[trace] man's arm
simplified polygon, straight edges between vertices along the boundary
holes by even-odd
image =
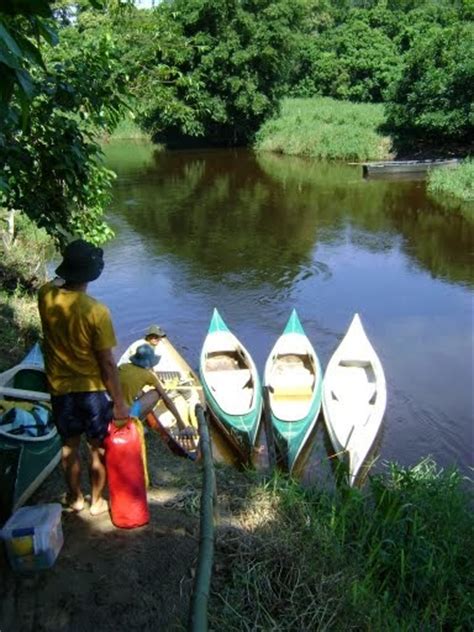
[[[111,349],[107,349],[94,352],[100,369],[101,377],[106,389],[112,400],[114,405],[114,420],[122,420],[129,417],[129,409],[126,405],[123,396],[119,380],[118,371]]]
[[[156,380],[155,387],[166,406],[175,418],[178,426],[180,430],[186,429],[186,425],[182,419],[180,414],[173,401],[167,394],[165,389],[158,378]]]

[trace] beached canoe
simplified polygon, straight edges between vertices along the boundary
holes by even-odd
[[[341,459],[348,457],[348,466],[349,484],[352,486],[367,455],[374,442],[382,421],[386,406],[387,394],[384,372],[380,361],[363,328],[359,315],[355,314],[349,329],[330,360],[324,376],[322,405],[327,428],[336,454]]]
[[[380,175],[415,174],[420,174],[425,173],[431,169],[442,167],[446,167],[451,168],[460,165],[460,159],[450,159],[446,160],[430,160],[382,161],[362,164],[364,178]]]
[[[203,344],[200,359],[200,374],[206,400],[211,413],[216,422],[238,450],[243,459],[249,461],[258,431],[262,409],[262,396],[260,379],[254,362],[249,352],[229,329],[216,308],[213,313],[208,332]]]
[[[47,390],[47,385],[46,376],[44,368],[44,360],[40,346],[36,343],[22,361],[13,367],[1,373],[0,374],[0,398],[7,397],[21,400],[40,401],[50,401],[50,396]]]
[[[177,408],[185,425],[184,429],[179,427],[174,417],[161,400],[152,412],[147,415],[146,419],[147,425],[158,433],[174,454],[195,460],[199,453],[199,442],[198,423],[195,412],[195,404],[205,405],[203,389],[198,376],[166,336],[160,342],[160,347],[166,351],[167,371],[157,371],[157,375]]]
[[[322,383],[322,373],[318,357],[301,324],[296,311],[294,309],[282,334],[276,342],[267,359],[264,371],[264,384],[268,392],[268,411],[273,428],[274,439],[282,461],[288,471],[292,471],[307,440],[316,423],[321,407]]]
[[[31,430],[13,434],[8,425],[0,426],[0,517],[3,521],[14,511],[25,503],[33,493],[59,463],[61,455],[61,440],[54,426],[49,422],[47,427],[42,429],[42,436],[31,436]],[[46,390],[46,380],[42,353],[38,345],[35,345],[28,355],[16,366],[0,374],[0,398],[4,399],[6,408],[18,401],[20,408],[25,402],[31,404],[48,404],[50,397]]]

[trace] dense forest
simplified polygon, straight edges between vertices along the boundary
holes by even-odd
[[[100,137],[112,130],[128,111],[153,140],[170,147],[251,145],[260,126],[278,111],[282,97],[332,97],[341,101],[384,104],[386,130],[400,145],[462,147],[467,154],[474,135],[474,4],[469,0],[165,0],[150,10],[136,9],[132,3],[115,0],[58,0],[4,0],[0,13],[0,207],[22,210],[60,242],[77,233],[100,243],[111,235],[102,217],[114,175],[101,162]]]

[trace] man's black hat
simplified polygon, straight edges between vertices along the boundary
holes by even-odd
[[[77,239],[66,246],[63,255],[63,260],[56,270],[56,274],[67,282],[78,283],[86,283],[96,280],[100,275],[104,267],[103,254],[103,250],[82,239]]]

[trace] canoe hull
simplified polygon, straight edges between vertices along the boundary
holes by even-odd
[[[370,451],[381,426],[386,406],[386,382],[381,362],[366,335],[358,315],[356,314],[345,336],[329,361],[324,378],[322,404],[327,429],[337,457],[341,460],[348,460],[349,485],[354,485],[360,470]]]
[[[0,511],[2,520],[25,503],[59,463],[61,456],[62,443],[55,427],[48,434],[40,437],[33,437],[26,435],[12,435],[0,429]],[[0,396],[33,402],[46,402],[50,400],[49,394],[43,390],[36,391],[29,387],[43,387],[46,383],[43,358],[39,346],[35,345],[23,361],[14,367],[0,374]]]
[[[291,473],[317,421],[321,407],[322,385],[322,373],[318,357],[305,332],[294,309],[284,331],[275,344],[266,362],[264,373],[264,382],[269,394],[267,411],[273,428],[274,439],[280,455],[282,465]]]
[[[62,444],[55,428],[48,436],[36,438],[14,437],[0,431],[0,475],[1,487],[0,497],[2,518],[6,518],[25,503],[60,462]]]
[[[400,161],[385,161],[370,163],[363,163],[363,177],[371,177],[379,175],[418,174],[423,174],[432,169],[440,167],[451,168],[458,166],[461,160],[455,159],[450,160]]]
[[[239,340],[230,331],[218,312],[214,310],[208,333],[203,344],[200,360],[200,372],[205,398],[214,421],[245,461],[250,461],[258,432],[262,409],[262,397],[260,379],[254,362],[249,353]],[[223,370],[213,368],[224,366]]]

